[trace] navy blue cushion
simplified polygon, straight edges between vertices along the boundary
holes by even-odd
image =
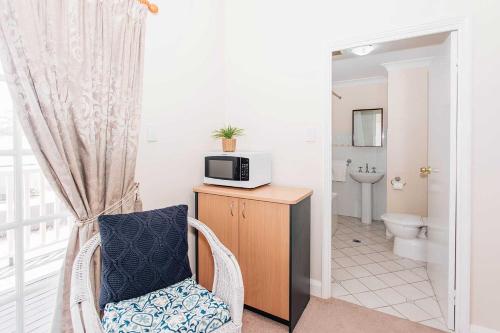
[[[138,297],[174,284],[192,276],[187,253],[188,249],[187,238],[187,205],[181,205],[156,210],[126,214],[100,216],[98,220],[101,237],[101,289],[99,305],[102,310],[107,303],[120,301]]]

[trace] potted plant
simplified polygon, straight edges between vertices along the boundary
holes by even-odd
[[[224,152],[234,152],[236,148],[236,137],[244,135],[244,130],[240,128],[234,127],[227,125],[227,126],[214,131],[212,135],[213,137],[218,139],[222,139],[222,147]]]

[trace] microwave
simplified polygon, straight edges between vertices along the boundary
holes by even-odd
[[[236,153],[210,153],[205,156],[205,172],[204,183],[209,184],[245,188],[254,188],[271,183],[271,154],[262,152],[238,152]]]

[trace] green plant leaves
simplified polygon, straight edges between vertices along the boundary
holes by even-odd
[[[240,128],[234,127],[230,126],[232,125],[226,125],[228,126],[213,131],[212,136],[215,138],[232,139],[232,138],[244,135],[244,130]]]

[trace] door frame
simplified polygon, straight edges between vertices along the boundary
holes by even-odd
[[[456,256],[455,273],[455,332],[464,333],[470,333],[470,273],[471,251],[471,117],[472,113],[470,92],[471,82],[470,35],[467,19],[461,17],[429,22],[425,24],[410,26],[373,35],[360,36],[325,44],[324,49],[325,59],[325,67],[330,69],[323,79],[328,80],[328,91],[324,91],[324,100],[328,102],[325,106],[324,123],[323,162],[323,200],[322,207],[323,223],[321,297],[326,298],[331,298],[331,251],[332,177],[332,100],[331,96],[332,80],[332,68],[331,51],[340,50],[370,44],[381,43],[438,33],[456,31],[458,36],[458,60],[457,121],[457,131],[456,141],[457,155],[456,178],[457,188],[456,199],[455,258]]]

